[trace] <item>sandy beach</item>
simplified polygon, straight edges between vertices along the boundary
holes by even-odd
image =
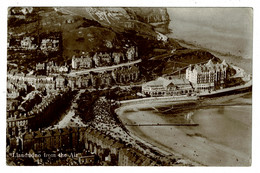
[[[242,131],[245,131],[243,136],[247,136],[251,131],[251,118],[244,117],[219,117],[209,120],[214,116],[207,116],[209,111],[201,110],[193,115],[193,121],[201,121],[196,123],[201,123],[199,127],[195,127],[157,126],[126,126],[130,132],[142,139],[173,155],[178,154],[184,159],[188,159],[201,165],[218,166],[249,166],[251,163],[251,136],[247,137],[248,142],[239,141],[242,139],[236,136]],[[148,104],[128,105],[118,108],[117,113],[123,122],[123,123],[132,124],[137,123],[141,124],[150,123],[174,123],[174,118],[166,118],[163,116],[158,115],[157,110],[153,108],[162,106],[155,103],[152,104]],[[220,136],[214,135],[216,130],[221,130],[228,133],[231,131],[230,134]],[[228,111],[241,110],[233,107],[232,110],[226,110]],[[217,109],[211,109],[209,112],[219,111]],[[212,130],[208,132],[208,126],[212,126]],[[228,139],[232,134],[236,134],[232,139]],[[241,128],[242,125],[242,129],[236,132],[236,128]],[[216,126],[208,123],[213,121]],[[234,142],[240,144],[235,146]],[[248,129],[246,132],[243,128]],[[242,120],[246,121],[244,124]],[[224,129],[228,127],[231,129]],[[203,117],[199,115],[204,115]]]

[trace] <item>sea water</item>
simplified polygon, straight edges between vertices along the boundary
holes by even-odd
[[[230,53],[234,55],[241,56],[248,59],[252,58],[253,32],[253,8],[167,8],[168,13],[171,21],[169,27],[173,32],[168,36],[171,37],[181,39],[201,46],[209,49],[224,53]]]

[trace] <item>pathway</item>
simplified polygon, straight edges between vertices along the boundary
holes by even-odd
[[[71,76],[76,75],[85,74],[91,72],[100,72],[113,70],[113,69],[125,66],[128,66],[136,64],[141,62],[141,59],[138,60],[126,63],[118,64],[119,65],[108,66],[100,67],[89,69],[77,71],[73,71],[68,74],[69,75]]]
[[[82,122],[82,120],[79,116],[75,116],[75,110],[73,108],[73,104],[72,104],[67,113],[63,118],[62,120],[57,123],[57,124],[53,126],[55,127],[49,127],[46,129],[59,129],[69,127],[83,127],[87,126]],[[71,101],[74,102],[79,99],[79,97],[82,93],[86,91],[87,90],[80,90],[73,100]]]

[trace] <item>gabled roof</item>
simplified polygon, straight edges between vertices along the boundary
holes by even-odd
[[[59,136],[61,133],[59,129],[54,129],[53,132],[54,132],[54,136]]]
[[[193,70],[195,70],[199,72],[202,72],[202,70],[201,66],[196,64],[197,65],[195,65]]]
[[[156,80],[148,82],[142,86],[157,86],[166,87],[170,85],[170,84],[174,85],[178,85],[189,84],[189,81],[187,79],[181,78],[174,78],[170,80],[166,79],[162,77],[157,78]]]
[[[32,139],[34,136],[34,134],[32,133],[26,133],[24,137],[24,139]]]
[[[143,85],[146,86],[168,86],[171,82],[171,81],[161,77],[157,78],[156,80],[148,82],[145,84]]]
[[[171,80],[174,85],[188,84],[189,84],[189,81],[187,79],[183,78],[174,78]]]
[[[35,138],[40,138],[44,136],[42,134],[41,131],[36,131],[35,134]]]
[[[228,65],[225,60],[226,59],[224,59],[221,64],[227,66],[228,66]]]
[[[218,64],[214,64],[211,59],[205,64],[203,65],[197,65],[197,63],[194,67],[194,71],[195,70],[200,73],[201,72],[214,72],[216,70],[224,70],[224,68],[228,67],[228,65],[224,59],[221,64],[217,63]]]
[[[53,131],[49,130],[44,131],[47,133],[43,136],[47,137],[51,137],[52,136],[52,132]]]
[[[70,134],[70,132],[68,128],[63,128],[62,131],[62,135],[66,134],[64,135],[69,134]]]
[[[211,59],[210,59],[207,64],[204,64],[208,67],[213,67],[214,65]]]
[[[167,86],[167,87],[170,86],[175,86],[173,82],[170,82]]]

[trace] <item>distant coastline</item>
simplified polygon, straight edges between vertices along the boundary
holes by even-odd
[[[252,8],[214,8],[214,10],[211,8],[167,8],[167,11],[170,17],[171,22],[169,23],[169,27],[173,32],[167,36],[176,39],[185,40],[186,42],[190,42],[198,47],[199,46],[212,51],[210,52],[216,51],[228,55],[242,56],[245,59],[252,59],[253,35],[253,12]]]
[[[186,48],[195,49],[200,49],[209,52],[215,56],[221,59],[221,60],[225,59],[228,63],[233,64],[240,67],[244,69],[247,73],[252,74],[252,59],[246,59],[241,56],[239,56],[229,53],[225,53],[203,47],[200,45],[195,45],[194,43],[180,39],[174,39],[182,46]]]

